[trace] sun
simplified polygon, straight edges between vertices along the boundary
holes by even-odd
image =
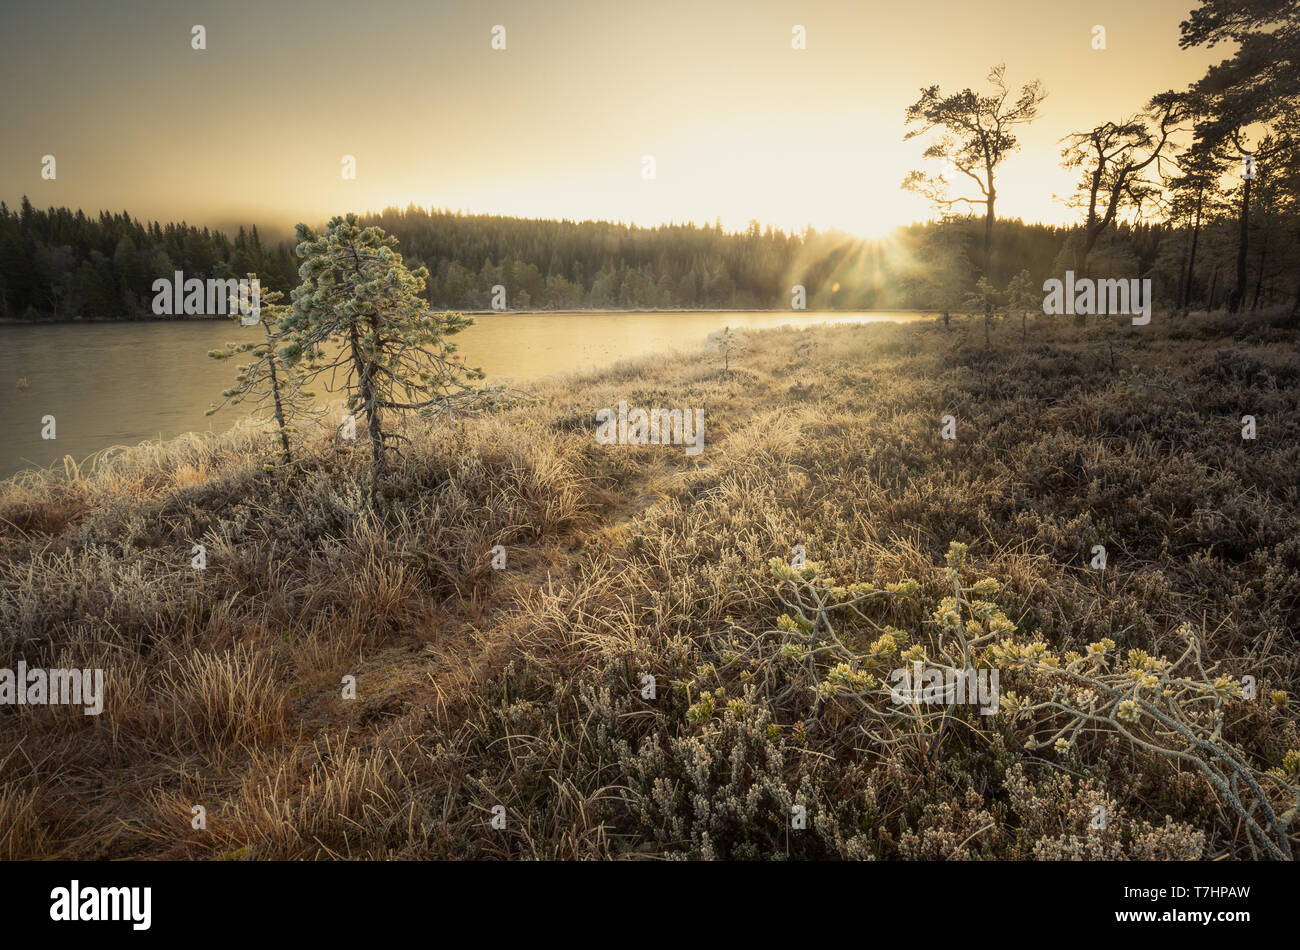
[[[851,233],[865,240],[880,242],[887,240],[895,231],[904,226],[902,222],[896,221],[887,221],[878,219],[870,222],[863,222],[851,229]]]

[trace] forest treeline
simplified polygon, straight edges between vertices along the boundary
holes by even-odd
[[[645,228],[606,222],[547,221],[408,208],[363,217],[397,237],[406,260],[430,268],[427,297],[434,308],[489,310],[494,286],[506,286],[507,309],[790,309],[795,284],[806,286],[808,309],[961,309],[965,292],[981,273],[981,220],[973,215],[910,225],[879,241],[811,229],[792,234],[754,223],[743,233],[689,224]],[[292,241],[263,243],[255,225],[233,235],[181,223],[143,222],[124,213],[89,214],[64,208],[37,210],[25,198],[17,211],[0,204],[0,320],[152,319],[153,282],[182,270],[186,277],[225,278],[256,272],[267,287],[288,292],[298,280]],[[1121,224],[1094,254],[1099,267],[1116,276],[1151,276],[1157,301],[1174,302],[1179,296],[1190,236],[1188,227],[1162,222]],[[1297,220],[1274,212],[1262,200],[1250,226],[1259,252],[1249,263],[1252,292],[1246,307],[1274,304],[1295,295]],[[998,220],[992,280],[1000,286],[1024,268],[1037,286],[1067,265],[1068,241],[1082,230]],[[1236,249],[1238,222],[1228,202],[1201,227],[1189,301],[1200,310],[1222,306],[1231,290],[1228,278]]]
[[[1062,198],[1076,214],[1075,225],[1055,228],[997,217],[1005,159],[1019,148],[1017,131],[1036,120],[1049,92],[1035,79],[1017,89],[1007,83],[1005,64],[992,67],[982,90],[925,88],[903,116],[904,140],[921,138],[918,164],[901,185],[928,198],[936,220],[901,228],[882,240],[864,240],[836,232],[787,233],[753,222],[743,233],[686,223],[646,228],[606,222],[551,221],[396,207],[362,218],[396,237],[407,261],[431,272],[424,291],[433,308],[480,311],[494,304],[494,287],[504,287],[507,309],[636,308],[789,309],[802,285],[808,309],[996,310],[1032,308],[1044,280],[1070,270],[1087,277],[1150,279],[1154,305],[1164,308],[1244,311],[1287,302],[1300,315],[1300,0],[1202,0],[1179,27],[1181,48],[1232,43],[1234,52],[1185,89],[1159,91],[1122,113],[1061,138],[1060,164],[1077,174],[1075,190]],[[254,226],[233,235],[185,224],[146,223],[121,214],[34,208],[25,196],[16,212],[0,203],[0,319],[128,319],[152,316],[153,282],[160,277],[230,278],[256,272],[270,289],[288,292],[298,281],[294,248],[288,241],[265,245]]]
[[[263,246],[257,228],[240,229],[233,239],[219,231],[173,223],[143,222],[124,212],[91,215],[66,208],[35,209],[25,196],[16,212],[0,202],[0,319],[18,320],[67,319],[140,319],[153,317],[154,280],[165,277],[170,281],[178,269],[188,277],[231,277],[256,272],[272,285],[296,284],[297,262],[287,241],[271,247]]]

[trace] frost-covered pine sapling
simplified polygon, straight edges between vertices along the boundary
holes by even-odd
[[[483,371],[467,367],[446,338],[473,324],[473,320],[457,313],[431,311],[421,295],[429,272],[424,268],[409,269],[395,248],[397,241],[378,227],[360,227],[356,214],[332,218],[325,233],[317,235],[301,223],[297,228],[301,283],[292,293],[292,311],[279,322],[288,342],[281,352],[292,366],[307,362],[302,375],[308,381],[325,372],[341,382],[348,410],[366,425],[372,450],[372,486],[377,486],[385,474],[387,453],[402,437],[389,426],[387,411],[449,411],[471,405],[479,393],[470,383],[483,378]]]
[[[290,435],[297,431],[293,423],[300,416],[310,411],[312,394],[303,388],[303,379],[294,367],[286,364],[276,350],[284,337],[275,325],[290,309],[277,303],[284,295],[276,291],[261,291],[260,323],[265,335],[265,340],[253,342],[226,343],[224,349],[209,351],[208,356],[221,361],[246,354],[252,361],[237,366],[236,384],[222,392],[223,402],[208,409],[205,414],[210,416],[225,405],[236,405],[250,399],[254,402],[252,414],[270,409],[276,423],[281,445],[281,459],[286,465],[292,461]],[[230,313],[237,322],[242,317],[233,305]],[[257,275],[249,274],[249,280],[255,280]]]
[[[1028,269],[1020,271],[1009,283],[1006,292],[1008,309],[1013,312],[1018,311],[1022,314],[1022,343],[1027,341],[1027,311],[1041,306],[1041,294],[1035,289]]]
[[[730,327],[725,327],[717,339],[715,346],[724,361],[724,372],[729,373],[729,361],[731,356],[745,351],[745,345]]]

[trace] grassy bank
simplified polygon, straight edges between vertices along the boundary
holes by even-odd
[[[1264,320],[1171,322],[1159,314],[1150,326],[1082,330],[1058,319],[999,325],[987,350],[978,323],[855,326],[757,333],[728,373],[702,352],[637,361],[538,389],[543,403],[426,430],[419,426],[381,507],[366,501],[364,453],[317,431],[292,469],[263,470],[274,443],[256,428],[142,448],[107,461],[97,472],[30,472],[0,487],[0,666],[104,668],[107,688],[102,716],[73,707],[0,707],[0,857],[401,858],[757,857],[848,858],[1275,857],[1300,845],[1295,826],[1284,827],[1300,775],[1295,699],[1300,666],[1300,331]],[[883,679],[914,660],[998,667],[1004,701],[1000,712],[892,703]],[[633,406],[704,407],[706,448],[599,446],[594,412],[623,400]],[[784,565],[798,544],[813,564],[797,572]],[[1258,439],[1241,439],[1244,414],[1257,417]],[[206,546],[206,570],[191,569],[192,545]],[[1106,570],[1089,568],[1096,544],[1107,548]],[[506,570],[492,570],[490,549],[507,548]],[[942,416],[955,417],[956,440],[941,439]],[[790,830],[792,807],[806,810],[807,828]],[[1256,698],[1240,697],[1244,675],[1256,677]],[[191,828],[193,805],[206,809],[206,829]],[[356,699],[341,696],[347,675],[356,676]]]

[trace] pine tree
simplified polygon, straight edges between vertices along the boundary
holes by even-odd
[[[746,346],[728,325],[716,338],[715,345],[719,355],[724,359],[724,373],[729,374],[729,361],[732,356],[744,351]]]
[[[980,276],[973,291],[967,298],[966,305],[968,309],[978,309],[983,311],[985,316],[984,324],[986,349],[990,346],[990,327],[993,311],[997,304],[998,292],[985,276]]]
[[[1027,341],[1027,312],[1041,304],[1041,293],[1036,291],[1028,269],[1019,272],[1009,283],[1007,289],[1007,308],[1012,311],[1020,310],[1022,317],[1022,342]]]
[[[372,487],[377,487],[385,474],[387,453],[403,438],[390,428],[387,413],[415,410],[436,411],[467,405],[476,395],[470,382],[484,378],[481,370],[467,368],[446,338],[473,324],[473,320],[455,312],[430,312],[421,296],[429,273],[423,266],[410,271],[394,248],[398,241],[377,227],[360,227],[356,214],[333,218],[319,237],[303,224],[298,225],[301,284],[292,293],[292,310],[278,321],[287,341],[281,352],[291,365],[306,364],[303,373],[308,381],[325,372],[337,373],[348,409],[366,424],[371,445]]]
[[[284,335],[274,324],[288,314],[289,308],[277,303],[284,295],[277,291],[262,291],[261,323],[266,339],[257,342],[227,343],[224,349],[209,351],[208,356],[222,361],[244,353],[251,357],[251,363],[237,366],[236,385],[222,392],[223,402],[208,409],[204,415],[211,415],[226,405],[236,405],[250,398],[254,401],[253,413],[270,409],[276,423],[281,445],[281,460],[286,465],[292,461],[290,434],[297,432],[296,423],[298,418],[311,412],[312,393],[304,389],[303,366],[289,366],[276,350]],[[232,305],[232,318],[238,320],[242,317]],[[250,280],[256,279],[256,274],[248,274]]]

